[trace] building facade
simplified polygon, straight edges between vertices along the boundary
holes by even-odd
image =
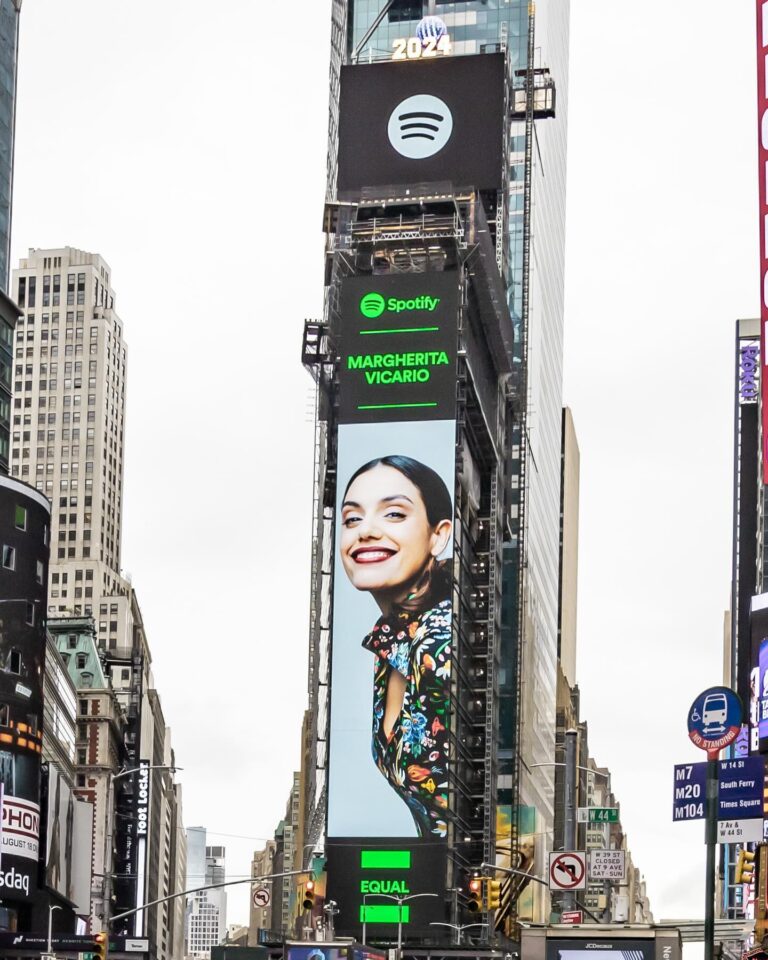
[[[125,869],[123,862],[111,856],[115,833],[119,828],[114,791],[116,774],[124,767],[125,753],[123,738],[125,721],[122,709],[104,671],[96,642],[95,629],[91,618],[49,618],[48,628],[75,688],[77,701],[77,717],[74,776],[75,794],[93,804],[93,877],[89,928],[93,933],[106,929],[111,891],[105,878]]]
[[[186,890],[196,890],[187,898],[186,917],[185,956],[194,960],[210,960],[211,949],[225,941],[227,934],[226,907],[226,890],[199,890],[195,888],[226,882],[226,849],[220,846],[207,846],[206,827],[193,827],[186,830]]]
[[[47,600],[47,576],[50,530],[50,505],[38,491],[7,476],[0,476],[0,730],[3,739],[0,754],[0,777],[3,787],[3,818],[6,828],[2,834],[3,883],[0,887],[0,929],[31,929],[38,890],[38,860],[40,852],[41,768],[43,721],[43,696],[42,677],[46,654],[46,636],[44,612]]]
[[[0,4],[0,290],[7,294],[10,268],[11,216],[12,203],[15,142],[17,69],[20,12],[23,0],[3,0]]]
[[[259,946],[259,930],[270,931],[274,929],[273,922],[273,902],[270,896],[270,902],[265,905],[257,905],[252,897],[250,906],[248,946]],[[269,840],[261,850],[254,852],[251,867],[251,877],[266,877],[275,872],[274,863],[276,847],[276,842]]]
[[[127,353],[108,264],[101,256],[68,247],[31,250],[14,273],[12,288],[22,313],[14,339],[11,476],[26,479],[53,503],[52,530],[54,567],[49,573],[49,616],[59,632],[58,645],[77,687],[80,705],[86,712],[79,716],[75,784],[94,804],[94,856],[102,869],[95,869],[90,928],[95,932],[106,927],[109,917],[180,890],[185,864],[180,790],[174,779],[175,761],[169,733],[151,671],[151,656],[136,591],[121,571],[126,371]],[[141,911],[111,927],[115,935],[148,937],[157,960],[183,955],[183,907],[172,902],[150,911]]]
[[[14,273],[13,290],[23,314],[16,329],[17,352],[13,380],[14,408],[11,474],[32,484],[53,502],[53,544],[50,577],[50,615],[98,616],[99,642],[108,650],[131,648],[129,587],[120,574],[123,493],[126,355],[122,324],[115,311],[110,268],[100,256],[69,248],[31,251]],[[17,351],[24,347],[23,363]]]

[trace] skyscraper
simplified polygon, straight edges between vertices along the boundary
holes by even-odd
[[[348,694],[332,688],[327,710],[328,646],[334,687],[349,660],[346,636],[354,600],[340,601],[346,576],[337,563],[342,485],[350,483],[352,452],[378,433],[389,446],[406,445],[420,415],[425,424],[413,450],[431,449],[441,429],[455,438],[455,474],[438,470],[453,500],[453,539],[440,557],[452,559],[452,660],[456,678],[443,714],[405,718],[410,737],[417,719],[435,732],[449,716],[450,736],[392,748],[401,757],[416,748],[419,762],[397,770],[372,738],[379,769],[409,804],[421,838],[429,817],[448,847],[447,883],[459,890],[463,872],[484,860],[514,866],[521,831],[535,838],[537,874],[552,843],[559,604],[565,176],[567,126],[569,5],[567,0],[513,1],[502,5],[481,0],[395,0],[358,3],[335,0],[333,9],[326,229],[329,255],[327,312],[322,322],[305,328],[304,358],[318,385],[316,528],[310,654],[310,703],[319,754],[307,812],[307,841],[318,838],[326,819],[328,838],[403,836],[413,827],[405,816],[389,827],[401,813],[383,792],[377,824],[344,802],[349,756],[371,737],[357,717],[354,738]],[[503,101],[495,120],[493,57],[503,60]],[[426,385],[418,388],[361,398],[361,388],[405,383]],[[454,371],[454,394],[440,393],[432,362]],[[370,798],[380,782],[361,762],[360,787]],[[381,353],[349,352],[358,337],[375,337]],[[533,919],[547,919],[548,899],[537,884]],[[354,867],[348,845],[336,852],[337,876]],[[514,919],[514,889],[507,883],[501,918]],[[424,663],[401,664],[407,680],[425,670]],[[370,369],[365,381],[351,381],[349,371]],[[366,641],[378,646],[375,632],[388,624],[378,623]],[[479,114],[489,119],[489,128],[474,127]],[[383,325],[372,322],[389,310],[394,315]],[[408,343],[384,339],[397,335],[416,337]],[[451,920],[461,915],[459,899],[452,905]],[[404,703],[418,694],[407,687]],[[370,322],[359,330],[360,313]]]
[[[131,649],[130,586],[120,575],[126,358],[122,324],[116,312],[109,265],[99,256],[68,248],[31,251],[14,273],[14,294],[24,313],[16,329],[11,473],[43,491],[53,504],[49,614],[93,615],[98,618],[98,639],[108,651]]]
[[[19,31],[19,17],[23,0],[0,0],[0,290],[7,293],[10,264],[11,212],[13,185],[16,107],[17,62]]]
[[[201,890],[191,895],[187,902],[185,955],[196,960],[209,960],[211,948],[221,943],[226,935],[226,890]],[[186,889],[190,890],[207,885],[225,882],[225,860],[226,852],[224,846],[206,846],[206,829],[201,826],[187,829],[187,864]]]
[[[17,61],[19,30],[19,17],[22,0],[0,0],[0,474],[8,474],[9,465],[11,412],[11,376],[13,349],[13,333],[19,311],[8,295],[9,278],[15,133]]]

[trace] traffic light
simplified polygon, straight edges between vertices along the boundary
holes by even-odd
[[[108,935],[107,933],[97,933],[94,938],[94,948],[95,946],[94,957],[98,960],[106,960],[109,946]]]
[[[484,878],[475,876],[470,879],[469,886],[469,899],[467,907],[469,911],[474,913],[479,912],[483,912],[483,896]]]
[[[755,853],[742,848],[739,852],[735,869],[735,875],[734,879],[736,884],[751,883],[754,878],[755,862]]]
[[[501,881],[492,879],[487,880],[487,910],[495,910],[499,908],[501,904]]]
[[[304,892],[302,902],[303,909],[310,910],[314,907],[315,901],[315,883],[311,880],[307,880],[304,886]]]

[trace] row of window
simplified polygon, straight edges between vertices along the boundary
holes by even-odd
[[[37,430],[37,443],[45,442],[52,443],[56,441],[56,430],[51,430],[47,431],[43,430]],[[71,434],[69,428],[62,428],[61,437],[62,441],[80,441],[80,429],[76,428],[72,429]],[[17,445],[22,442],[26,443],[31,442],[31,431],[13,432],[13,442]],[[95,427],[87,428],[86,438],[90,441],[95,440]],[[104,438],[104,442],[107,443],[107,435],[105,431]],[[112,440],[109,445],[112,446]]]
[[[78,374],[82,373],[83,361],[75,361],[73,366],[73,361],[67,361],[64,365],[64,371],[65,375]],[[17,364],[15,368],[15,376],[21,376],[25,374],[30,377],[34,374],[34,364]],[[89,362],[89,373],[96,374],[98,367],[98,361],[93,360]],[[44,376],[49,372],[48,364],[41,363],[39,373]],[[50,363],[50,374],[58,374],[58,363]]]
[[[73,328],[68,326],[65,331],[65,340],[84,340],[84,331],[82,327]],[[35,331],[30,328],[25,329],[21,327],[17,329],[16,338],[17,341],[32,341],[35,337]],[[41,335],[40,340],[45,341],[50,340],[54,341],[59,339],[59,331],[56,327],[50,330],[41,330]],[[98,327],[93,325],[90,329],[90,341],[98,340]]]
[[[19,277],[17,300],[20,307],[34,308],[36,304],[37,292],[37,276]],[[76,295],[77,304],[85,304],[85,273],[67,274],[67,305],[74,304]],[[51,305],[51,298],[54,306],[59,304],[61,285],[61,274],[55,274],[52,279],[50,275],[43,275],[42,294],[43,306]]]
[[[74,350],[72,344],[66,344],[64,356],[83,355],[83,343],[78,343],[74,345]],[[25,354],[24,348],[17,348],[15,355],[16,359],[20,359],[26,356],[27,358],[34,357],[35,353],[34,347],[28,347]],[[57,344],[50,348],[50,357],[59,357],[59,348]],[[49,349],[46,345],[40,348],[40,356],[46,359],[49,355]],[[98,355],[98,343],[91,343],[89,353],[92,355]]]

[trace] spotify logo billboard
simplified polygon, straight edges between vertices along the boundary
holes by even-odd
[[[453,416],[456,386],[456,351],[458,296],[458,278],[455,272],[372,277],[354,277],[343,281],[341,297],[340,423],[362,423],[443,419]]]
[[[505,130],[504,91],[504,58],[502,54],[485,54],[428,60],[346,65],[341,73],[338,194],[353,195],[365,187],[444,181],[450,181],[456,186],[495,190],[501,187]]]

